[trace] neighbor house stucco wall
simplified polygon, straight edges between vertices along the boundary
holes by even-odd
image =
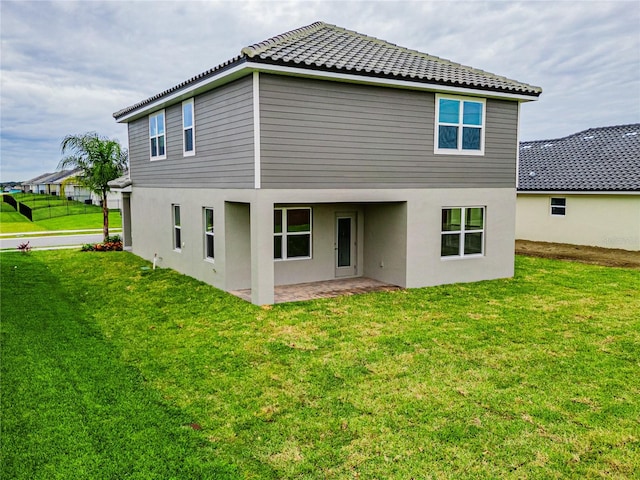
[[[596,246],[607,248],[616,248],[640,251],[640,194],[531,194],[519,193],[517,197],[516,239]],[[564,216],[550,215],[550,199],[552,198],[566,198],[566,210]]]

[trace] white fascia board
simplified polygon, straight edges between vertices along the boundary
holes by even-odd
[[[596,196],[605,195],[622,195],[640,196],[640,191],[526,191],[522,191],[518,190],[517,193],[519,195],[553,195],[557,196],[561,195],[565,196],[576,195],[598,195]]]
[[[166,96],[160,98],[128,113],[117,119],[117,123],[124,123],[144,116],[151,112],[224,84],[247,75],[253,72],[260,72],[352,83],[399,88],[466,95],[489,98],[516,100],[520,102],[536,101],[537,97],[519,94],[450,86],[409,81],[324,71],[259,63],[245,62],[193,83]]]

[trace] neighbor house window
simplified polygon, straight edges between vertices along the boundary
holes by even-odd
[[[443,208],[442,213],[441,236],[441,257],[453,257],[476,256],[484,254],[484,229],[485,207],[457,207],[455,208]]]
[[[180,206],[175,204],[171,206],[173,211],[172,213],[173,217],[173,246],[175,250],[181,250],[182,243],[181,236],[181,225],[180,210]]]
[[[484,134],[485,100],[462,97],[453,97],[436,95],[436,110],[435,153],[462,154],[480,155],[484,153]]]
[[[204,208],[204,233],[205,255],[205,259],[214,260],[214,210],[211,208]]]
[[[551,216],[565,216],[566,212],[566,198],[557,198],[551,197]]]
[[[190,99],[183,102],[182,105],[183,133],[183,154],[186,156],[195,154],[195,141],[194,118],[194,99]]]
[[[167,158],[166,157],[165,126],[165,116],[164,111],[149,116],[150,154],[152,160]]]
[[[311,258],[311,235],[312,215],[311,208],[278,208],[274,210],[274,259],[278,259]]]

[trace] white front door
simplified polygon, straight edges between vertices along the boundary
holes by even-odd
[[[357,235],[356,224],[356,213],[336,214],[335,243],[335,277],[355,276],[357,271],[356,262],[357,257],[356,242]]]

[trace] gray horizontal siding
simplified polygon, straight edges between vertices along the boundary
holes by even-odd
[[[154,187],[215,188],[254,188],[254,163],[252,81],[250,76],[194,98],[195,118],[195,145],[196,155],[183,157],[181,102],[165,108],[167,159],[150,161],[148,123],[147,117],[129,123],[129,146],[132,182],[135,186]]]
[[[433,187],[515,187],[517,102],[488,100],[486,116],[485,156],[437,155],[433,153],[434,135],[435,95],[430,93],[261,74],[260,80],[261,153],[262,188],[410,188]]]

